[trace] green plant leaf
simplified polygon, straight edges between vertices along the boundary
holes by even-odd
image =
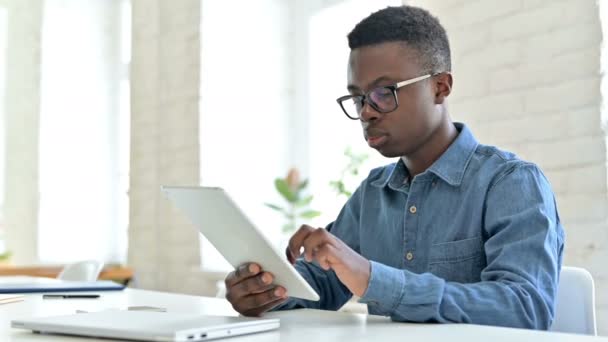
[[[288,185],[285,179],[284,179],[279,178],[275,179],[275,187],[280,194],[290,203],[294,203],[297,199],[296,194],[295,194],[290,190]]]
[[[306,188],[308,184],[308,179],[303,180],[300,184],[299,183],[298,190],[302,190]]]
[[[345,156],[352,157],[353,155],[352,149],[349,145],[345,150],[344,153]]]
[[[268,203],[265,203],[263,204],[270,208],[274,210],[278,211],[282,213],[285,213],[285,209],[277,205],[272,204]]]
[[[299,208],[304,207],[310,204],[313,198],[313,195],[310,195],[302,199],[299,199],[294,205]]]
[[[12,255],[12,252],[8,251],[7,252],[0,254],[0,261],[6,261],[10,259]]]
[[[331,181],[330,184],[334,189],[335,191],[339,193],[343,192],[344,188],[345,188],[344,184],[342,180],[338,180],[336,181]]]
[[[282,231],[286,233],[288,233],[294,231],[295,231],[295,227],[288,223],[282,226]]]
[[[311,219],[315,217],[317,217],[321,215],[321,212],[314,210],[308,210],[299,214],[299,217],[302,218]]]

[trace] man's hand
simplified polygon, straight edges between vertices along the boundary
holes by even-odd
[[[248,316],[259,316],[283,302],[287,299],[286,291],[283,287],[272,284],[274,277],[271,273],[263,271],[259,265],[254,263],[246,263],[241,265],[227,276],[225,280],[226,290],[226,298],[232,305],[234,309],[243,315]]]
[[[305,260],[309,262],[316,260],[324,270],[333,269],[341,282],[354,294],[360,297],[364,294],[367,289],[370,276],[371,263],[325,229],[321,228],[315,229],[307,225],[303,225],[290,239],[286,252],[289,261],[293,264],[300,253],[301,248],[303,247]]]

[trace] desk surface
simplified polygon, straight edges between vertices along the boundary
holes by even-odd
[[[500,342],[504,341],[567,342],[608,342],[608,338],[534,331],[459,324],[448,325],[395,323],[384,317],[357,314],[311,310],[296,310],[268,314],[267,316],[281,318],[281,328],[277,331],[227,339],[225,341],[233,342],[246,341],[338,341],[419,341],[430,342],[461,341],[465,342],[482,341]],[[109,341],[95,339],[33,334],[28,331],[10,328],[10,320],[35,316],[47,316],[73,313],[77,310],[91,311],[139,306],[163,307],[172,312],[197,313],[211,315],[221,315],[236,316],[237,314],[225,300],[214,298],[201,297],[128,289],[120,292],[102,292],[101,299],[43,300],[41,294],[28,294],[23,302],[0,305],[0,341],[21,342],[45,342],[68,341],[72,342]]]

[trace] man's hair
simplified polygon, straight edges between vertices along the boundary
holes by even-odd
[[[420,62],[423,68],[432,73],[451,71],[451,58],[448,38],[445,30],[436,18],[427,11],[420,8],[405,5],[397,7],[388,7],[371,14],[356,25],[348,35],[348,42],[351,49],[388,42],[403,42],[407,46],[417,50],[421,59]]]

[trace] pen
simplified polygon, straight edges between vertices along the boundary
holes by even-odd
[[[85,299],[98,298],[101,296],[97,294],[80,294],[82,295],[76,294],[72,295],[62,294],[45,294],[44,296],[43,294],[43,299]]]

